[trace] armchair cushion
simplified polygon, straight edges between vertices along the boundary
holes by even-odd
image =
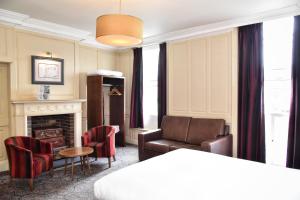
[[[34,177],[38,176],[43,172],[49,171],[52,168],[53,164],[53,159],[51,155],[43,154],[33,154],[33,163],[34,173]]]
[[[164,116],[162,122],[161,126],[162,128],[163,138],[166,139],[173,140],[181,142],[185,142],[187,138],[188,131],[191,118],[192,117],[187,117],[169,116]]]
[[[182,145],[178,145],[170,146],[170,151],[179,149],[183,148],[195,150],[202,150],[201,146],[197,145],[185,144],[180,144]]]
[[[193,118],[190,123],[189,131],[188,132],[187,143],[197,145],[201,145],[202,142],[207,140],[216,139],[219,135],[224,135],[225,125],[225,121],[222,119],[209,119]]]

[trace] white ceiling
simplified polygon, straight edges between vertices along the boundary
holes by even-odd
[[[291,6],[299,5],[299,0],[122,0],[123,13],[137,16],[144,20],[144,37],[155,36],[183,29],[210,24],[223,21],[241,18],[275,10]],[[118,0],[0,0],[0,8],[28,15],[33,18],[68,26],[75,28],[84,30],[93,33],[95,32],[95,19],[100,15],[110,13],[114,13],[118,11]]]

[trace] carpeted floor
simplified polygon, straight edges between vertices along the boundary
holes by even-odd
[[[117,148],[117,152],[116,157],[117,161],[112,162],[112,167],[108,169],[108,164],[107,159],[103,158],[96,161],[91,161],[91,173],[84,175],[78,164],[75,169],[74,179],[72,182],[70,174],[70,168],[67,175],[64,175],[64,169],[62,168],[55,169],[53,177],[50,177],[47,173],[34,180],[34,191],[32,192],[29,190],[27,181],[21,180],[15,180],[10,184],[8,175],[4,175],[0,176],[0,199],[3,200],[9,199],[12,200],[18,199],[23,200],[27,199],[34,200],[40,199],[47,200],[69,200],[86,199],[84,200],[94,199],[93,190],[93,186],[95,181],[108,174],[112,172],[138,162],[138,151],[136,146],[129,146],[129,145],[123,148]]]

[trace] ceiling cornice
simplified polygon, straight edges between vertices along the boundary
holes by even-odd
[[[262,22],[268,20],[286,16],[291,16],[295,15],[300,14],[300,3],[286,7],[245,17],[242,17],[238,19],[229,20],[190,28],[176,31],[155,36],[145,38],[143,44],[140,46],[145,46],[153,44],[157,44],[166,41],[170,41],[177,40],[194,37],[224,30],[231,28],[249,24]],[[17,28],[31,31],[50,35],[69,39],[77,41],[84,45],[91,46],[103,49],[116,50],[121,49],[103,45],[97,42],[91,32],[86,31],[58,24],[36,19],[26,15],[2,9],[0,9],[0,23],[12,26]]]
[[[190,28],[176,31],[147,38],[144,39],[143,46],[151,45],[152,44],[159,43],[167,41],[182,40],[180,39],[190,38],[216,32],[225,31],[230,28],[232,28],[250,24],[257,23],[274,19],[282,17],[294,16],[300,14],[300,3],[294,5],[266,12],[260,13],[246,17],[242,17],[238,19],[228,20],[220,22]]]
[[[0,23],[12,26],[16,28],[36,32],[46,34],[53,36],[74,40],[79,42],[85,45],[91,46],[103,49],[108,49],[110,50],[115,48],[109,46],[103,45],[97,42],[90,32],[58,24],[32,18],[30,16],[2,9],[0,9]]]

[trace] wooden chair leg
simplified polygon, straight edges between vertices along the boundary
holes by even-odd
[[[111,167],[111,157],[108,157],[109,167],[110,169]]]
[[[12,185],[13,181],[13,179],[10,175],[9,177],[9,185]]]
[[[115,162],[116,160],[116,158],[114,154],[113,159]]]
[[[54,171],[53,166],[49,171],[49,176],[52,177],[53,177],[54,173]]]
[[[29,179],[29,185],[30,191],[33,191],[33,178]]]
[[[67,172],[68,158],[65,158],[65,162],[64,171],[65,176]]]

